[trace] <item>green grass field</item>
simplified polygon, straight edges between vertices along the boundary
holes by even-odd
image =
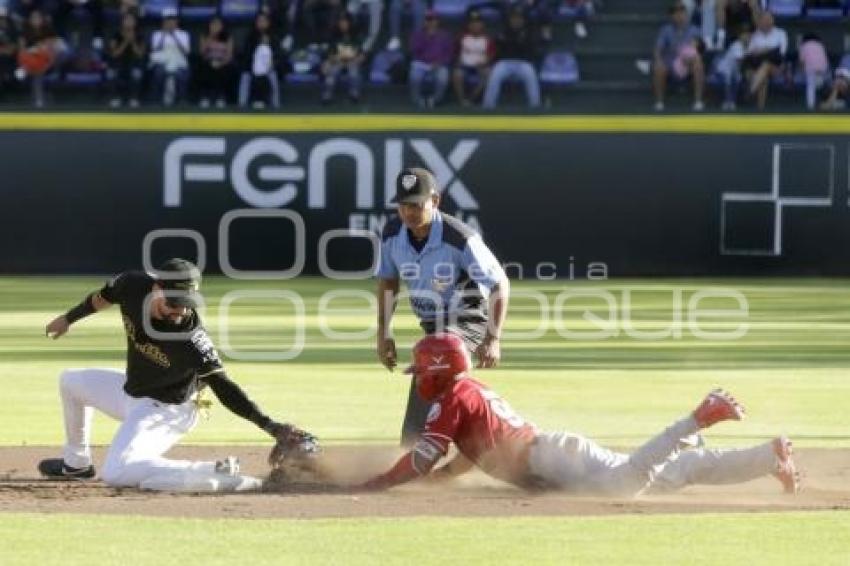
[[[18,543],[0,550],[0,558],[5,566],[60,563],[109,565],[144,564],[180,565],[191,564],[353,564],[442,565],[455,563],[480,564],[612,564],[649,565],[782,564],[832,566],[847,565],[847,541],[828,533],[847,533],[847,516],[836,513],[790,513],[783,515],[719,515],[538,518],[490,519],[426,518],[398,521],[387,519],[317,520],[216,520],[121,517],[81,518],[68,515],[0,515],[0,539]],[[70,559],[56,561],[58,548]]]
[[[729,388],[748,406],[750,420],[720,426],[709,435],[723,445],[748,443],[785,432],[801,447],[850,447],[847,406],[850,395],[850,286],[848,280],[619,280],[603,284],[555,282],[516,285],[507,332],[532,332],[541,321],[539,302],[564,305],[558,318],[549,311],[543,335],[533,340],[505,338],[502,367],[479,375],[505,396],[519,412],[545,429],[573,429],[613,445],[634,445],[691,408],[715,384]],[[112,564],[131,554],[141,563],[153,563],[152,542],[170,536],[167,561],[159,551],[157,563],[197,561],[235,564],[234,555],[255,563],[344,563],[439,562],[463,556],[474,562],[579,563],[717,563],[717,543],[731,544],[735,562],[847,564],[850,512],[750,516],[644,516],[605,518],[456,520],[425,518],[393,522],[380,519],[252,522],[62,516],[0,515],[0,564]],[[409,382],[377,365],[373,337],[326,338],[320,329],[367,333],[375,317],[364,298],[337,298],[324,318],[317,313],[323,294],[334,289],[370,290],[372,284],[303,279],[282,283],[246,283],[213,278],[205,283],[207,325],[218,342],[230,372],[269,413],[312,429],[327,443],[393,443],[397,436]],[[97,278],[0,278],[0,374],[3,380],[3,408],[0,412],[0,445],[60,445],[63,427],[56,389],[56,377],[64,367],[123,367],[124,338],[116,308],[76,324],[69,335],[56,342],[44,338],[43,325],[103,282]],[[236,289],[253,291],[285,289],[304,297],[304,353],[286,362],[230,360],[222,347],[219,304],[223,294]],[[288,350],[296,337],[297,316],[293,306],[279,300],[241,299],[231,303],[228,331],[231,349],[243,354]],[[727,332],[746,322],[746,335],[736,340],[710,340],[694,337],[685,306],[698,290],[735,289],[744,295],[749,310],[744,317],[697,316],[702,331]],[[202,423],[184,442],[196,444],[253,444],[263,439],[255,428],[216,406],[209,422]],[[419,332],[406,307],[395,320],[403,364]],[[616,319],[607,328],[592,317],[611,318],[601,296],[564,296],[564,291],[607,291],[616,303]],[[681,314],[681,333],[650,341],[634,333],[666,330]],[[93,441],[106,444],[116,427],[110,420],[98,419]],[[775,542],[761,555],[747,541],[752,533]],[[728,299],[707,299],[701,308],[731,309],[737,305]],[[557,333],[582,332],[585,339],[567,339]],[[109,543],[85,544],[109,532]],[[622,306],[631,301],[631,315],[624,321]],[[588,334],[605,330],[614,336],[602,339]],[[682,308],[676,306],[675,293],[682,293]],[[68,550],[60,561],[56,549]],[[338,549],[322,541],[339,541]]]

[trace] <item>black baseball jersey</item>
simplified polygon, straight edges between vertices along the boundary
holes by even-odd
[[[143,271],[127,271],[117,276],[105,285],[100,292],[102,298],[114,304],[119,304],[127,340],[127,379],[124,389],[131,397],[148,397],[167,403],[176,404],[184,402],[200,387],[199,380],[224,370],[211,339],[201,324],[198,314],[193,310],[177,325],[167,321],[151,319],[149,306],[145,310],[145,299],[151,293],[155,279]],[[155,335],[147,335],[144,320],[146,316]],[[166,336],[155,336],[159,332]]]

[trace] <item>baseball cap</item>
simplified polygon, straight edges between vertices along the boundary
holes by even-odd
[[[180,258],[171,258],[158,267],[158,281],[165,291],[169,291],[166,296],[167,303],[171,306],[175,305],[196,308],[200,302],[199,290],[201,281],[201,274],[197,267],[190,261]]]
[[[422,203],[431,198],[431,195],[438,192],[436,179],[430,172],[424,169],[415,167],[410,167],[402,170],[399,174],[396,181],[396,194],[391,200],[392,203],[402,204],[403,203]]]
[[[162,19],[173,19],[178,17],[178,10],[172,7],[168,7],[162,9],[161,13]]]

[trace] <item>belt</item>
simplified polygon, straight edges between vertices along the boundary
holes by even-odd
[[[196,392],[191,400],[195,405],[196,409],[204,420],[209,420],[210,416],[210,411],[213,405],[212,400],[207,397],[205,388]]]

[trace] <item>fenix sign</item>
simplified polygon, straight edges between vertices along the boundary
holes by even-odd
[[[179,137],[169,144],[164,153],[163,174],[163,202],[165,207],[181,207],[185,190],[197,183],[230,183],[233,190],[248,206],[258,208],[285,208],[294,201],[301,186],[306,188],[306,204],[309,209],[325,209],[328,204],[328,164],[331,159],[346,158],[353,162],[355,170],[351,185],[355,193],[355,205],[358,210],[379,210],[395,208],[389,201],[395,193],[395,180],[400,170],[410,163],[421,163],[434,173],[445,198],[449,197],[460,211],[477,211],[480,205],[460,177],[461,171],[481,144],[478,139],[460,139],[447,155],[443,155],[430,139],[385,139],[377,152],[361,140],[344,137],[335,137],[318,142],[304,152],[300,152],[292,143],[280,137],[259,137],[251,139],[235,147],[230,147],[227,138],[220,136]],[[383,198],[378,197],[378,169],[383,166]],[[262,181],[263,187],[256,186],[254,180]]]

